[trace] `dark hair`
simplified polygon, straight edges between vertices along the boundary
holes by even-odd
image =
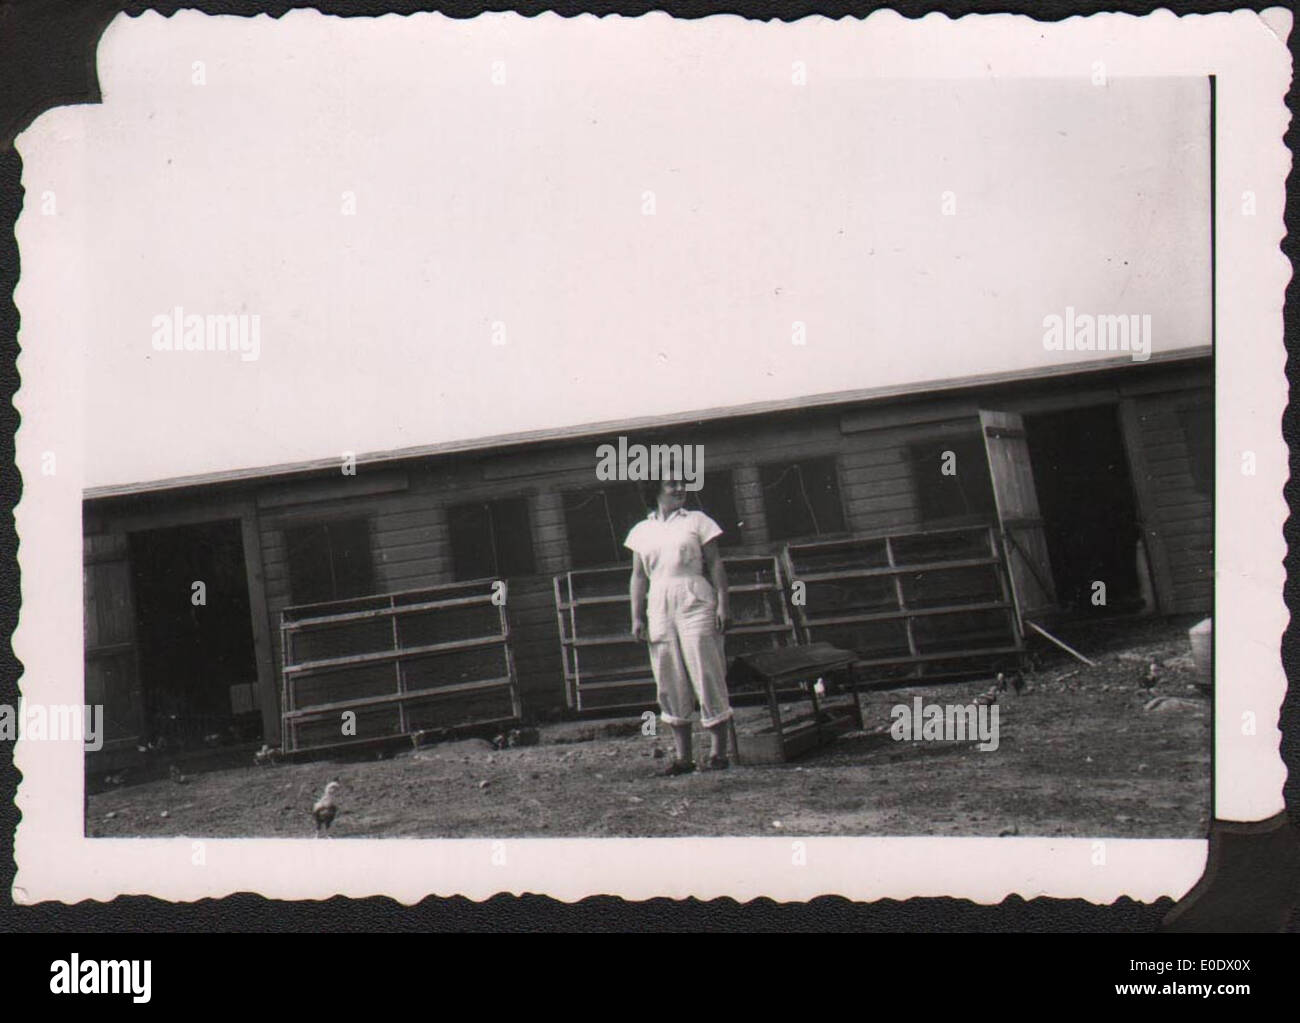
[[[638,485],[642,500],[646,507],[651,510],[657,509],[658,503],[658,498],[662,488],[663,480],[642,480]]]

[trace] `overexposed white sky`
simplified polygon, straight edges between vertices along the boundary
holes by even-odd
[[[100,45],[101,105],[52,110],[20,139],[29,211],[47,190],[57,197],[58,215],[24,225],[23,278],[61,280],[59,300],[82,308],[80,337],[40,338],[42,316],[24,317],[22,342],[83,349],[87,487],[636,416],[1045,365],[1088,356],[1045,352],[1042,318],[1065,311],[1150,314],[1155,352],[1209,343],[1209,102],[1205,78],[1122,78],[1095,85],[1085,65],[1052,79],[875,77],[908,56],[873,57],[870,33],[859,23],[756,24],[729,17],[694,21],[521,17],[336,19],[301,11],[279,20],[205,17],[118,17]],[[151,320],[178,305],[191,312],[260,315],[261,357],[153,351]],[[806,323],[807,344],[791,344],[793,322]],[[806,66],[807,85],[791,83],[795,60]],[[506,344],[492,345],[493,324],[504,324]],[[355,215],[343,215],[345,192],[355,194]]]

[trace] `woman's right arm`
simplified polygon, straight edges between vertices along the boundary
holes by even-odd
[[[633,567],[630,585],[632,624],[632,633],[635,639],[642,641],[647,640],[648,630],[646,612],[648,584],[648,578],[640,553],[633,552]]]

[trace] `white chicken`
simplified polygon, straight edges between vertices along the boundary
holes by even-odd
[[[264,743],[260,749],[254,753],[255,764],[260,767],[276,764],[279,760],[281,751],[277,748],[273,748]]]
[[[312,816],[316,824],[316,837],[319,838],[323,832],[328,837],[329,828],[337,814],[338,808],[335,799],[335,794],[340,787],[340,782],[332,780],[326,785],[323,795],[312,807]]]

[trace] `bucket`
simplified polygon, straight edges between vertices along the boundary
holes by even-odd
[[[1193,659],[1198,677],[1198,684],[1208,688],[1212,686],[1212,619],[1207,618],[1193,626],[1189,631]]]

